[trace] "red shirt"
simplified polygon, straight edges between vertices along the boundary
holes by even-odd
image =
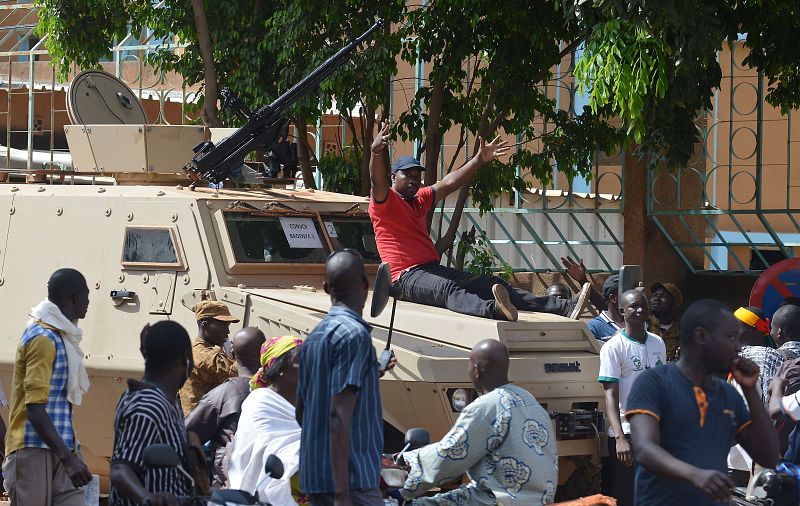
[[[428,232],[426,215],[434,203],[434,193],[432,185],[419,189],[413,202],[408,202],[393,189],[389,189],[386,198],[381,204],[370,198],[369,213],[373,224],[378,250],[382,261],[390,263],[392,281],[396,281],[404,270],[420,265],[440,261],[440,257],[437,253]]]

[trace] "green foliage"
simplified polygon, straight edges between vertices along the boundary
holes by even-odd
[[[481,231],[480,234],[471,235],[458,242],[458,253],[469,259],[465,266],[465,270],[476,275],[497,275],[508,282],[513,276],[513,270],[511,266],[496,255],[485,232]]]
[[[360,188],[360,172],[362,153],[353,147],[346,147],[342,156],[331,154],[324,154],[320,159],[318,165],[324,184],[323,190],[352,195],[357,195]]]
[[[589,101],[593,114],[610,107],[611,112],[619,117],[626,126],[626,132],[640,143],[647,131],[643,109],[647,98],[663,99],[667,88],[666,63],[670,49],[663,40],[652,36],[645,28],[617,19],[600,22],[593,30],[592,35],[586,43],[585,55],[578,61],[574,72],[581,92],[589,91]]]

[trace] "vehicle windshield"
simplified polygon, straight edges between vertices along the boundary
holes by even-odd
[[[324,263],[327,256],[316,220],[309,218],[258,216],[236,213],[226,213],[225,221],[231,241],[236,261],[244,263]]]
[[[330,251],[328,239],[334,250],[351,249],[360,252],[366,264],[376,264],[380,262],[372,226],[368,217],[348,217],[322,216],[326,231],[322,231],[316,218],[305,216],[266,216],[232,212],[225,214],[225,222],[230,238],[236,261],[242,263],[325,263]]]
[[[380,257],[378,253],[373,227],[369,218],[350,218],[328,217],[323,216],[325,227],[334,249],[338,251],[346,248],[358,251],[362,256],[366,264],[375,264],[380,263]]]

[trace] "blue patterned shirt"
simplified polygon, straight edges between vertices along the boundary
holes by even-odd
[[[67,399],[67,387],[68,369],[66,353],[62,337],[55,331],[43,326],[38,323],[34,323],[26,329],[21,340],[21,346],[26,346],[30,341],[39,336],[45,336],[54,344],[56,353],[53,363],[48,396],[45,409],[56,430],[68,449],[78,449],[78,444],[74,434],[72,419],[72,405]],[[49,448],[36,431],[28,419],[25,424],[24,447],[29,448]]]
[[[350,424],[349,486],[351,490],[375,489],[379,487],[381,456],[383,445],[383,422],[378,377],[378,362],[370,334],[372,328],[355,312],[342,306],[332,306],[326,318],[309,334],[301,348],[301,359],[298,398],[303,404],[303,411],[300,456],[301,490],[307,494],[334,493],[335,488],[330,455],[329,416],[332,396],[341,393],[348,387],[356,387],[356,400]]]

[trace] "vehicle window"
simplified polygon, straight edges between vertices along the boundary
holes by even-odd
[[[329,236],[335,250],[341,250],[345,248],[355,249],[361,253],[365,263],[380,263],[380,257],[378,253],[374,232],[371,221],[368,217],[362,218],[350,218],[322,217]]]
[[[178,255],[173,234],[170,228],[160,227],[127,227],[125,233],[122,260],[122,264],[141,264],[167,266],[181,266]]]
[[[327,254],[323,246],[323,239],[316,219],[303,217],[254,216],[242,213],[225,213],[225,221],[237,263],[325,263]]]

